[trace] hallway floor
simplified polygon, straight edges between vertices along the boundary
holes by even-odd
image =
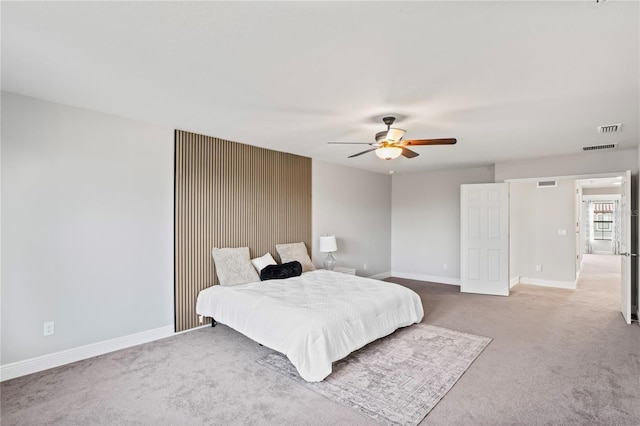
[[[621,287],[621,258],[617,255],[584,254],[580,273],[577,284],[577,289],[583,298],[588,298],[605,308],[620,309]]]

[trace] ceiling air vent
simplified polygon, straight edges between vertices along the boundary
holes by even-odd
[[[585,151],[601,150],[608,149],[612,149],[616,147],[616,144],[606,144],[602,145],[588,146],[582,148],[584,152]]]
[[[622,126],[622,122],[617,124],[603,125],[598,127],[598,132],[601,133],[611,133],[620,131]]]
[[[547,181],[539,181],[537,182],[537,186],[538,188],[557,187],[557,181],[555,180],[551,180]]]

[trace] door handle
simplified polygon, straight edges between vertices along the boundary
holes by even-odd
[[[620,253],[621,257],[622,256],[630,257],[629,256],[637,257],[637,254],[633,253],[625,252],[624,253]]]

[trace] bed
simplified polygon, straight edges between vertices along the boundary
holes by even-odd
[[[408,288],[392,283],[325,270],[316,270],[303,273],[296,277],[253,282],[231,286],[216,285],[203,290],[197,295],[196,314],[211,318],[232,328],[259,343],[287,356],[303,379],[310,382],[320,382],[332,372],[332,363],[373,341],[390,334],[399,328],[420,322],[424,316],[420,297]]]

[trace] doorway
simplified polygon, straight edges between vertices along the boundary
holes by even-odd
[[[577,230],[579,237],[579,248],[581,257],[586,254],[619,255],[621,246],[621,234],[620,236],[622,213],[621,204],[622,180],[618,178],[595,178],[593,179],[580,179],[575,181],[578,187],[577,195],[578,199],[576,204],[579,209],[577,216],[579,224]],[[578,265],[578,272],[581,266]]]
[[[632,211],[630,171],[592,176],[568,176],[547,178],[510,180],[510,270],[511,286],[519,283],[573,289],[581,283],[579,273],[588,271],[592,278],[598,267],[607,263],[620,265],[620,274],[616,275],[617,285],[609,287],[609,292],[618,287],[616,300],[626,322],[631,323],[631,301],[632,277],[631,246],[636,240],[631,238],[631,215]],[[593,256],[609,256],[608,260]],[[606,279],[612,279],[613,275],[609,275]]]
[[[621,177],[613,178],[599,178],[577,179],[576,183],[579,189],[577,193],[577,205],[580,209],[577,230],[577,237],[580,262],[577,263],[577,276],[576,287],[582,291],[586,291],[598,298],[604,304],[614,296],[620,297],[622,276],[621,271],[621,232],[622,209],[621,205],[622,181]]]

